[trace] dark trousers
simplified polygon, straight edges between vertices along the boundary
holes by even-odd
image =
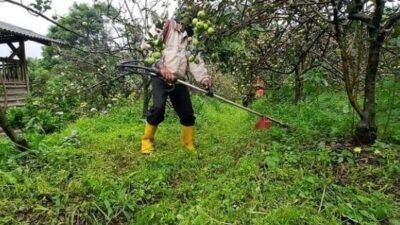
[[[157,77],[152,77],[153,105],[148,112],[147,117],[147,122],[152,125],[157,125],[161,123],[164,119],[167,97],[169,96],[174,109],[178,115],[180,119],[180,123],[185,126],[193,126],[195,123],[195,118],[193,109],[188,88],[181,84],[175,84],[173,91],[169,91],[172,87],[168,85],[165,81]]]

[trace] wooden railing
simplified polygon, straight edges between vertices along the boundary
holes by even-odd
[[[0,58],[0,82],[3,83],[3,82],[7,84],[26,84],[26,68],[24,63],[18,60],[10,59]]]
[[[26,96],[28,92],[28,83],[26,77],[26,71],[25,64],[18,60],[0,58],[0,105],[5,107],[16,106],[21,106],[25,105],[26,100]]]

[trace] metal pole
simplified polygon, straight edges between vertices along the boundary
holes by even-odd
[[[219,95],[215,94],[212,96],[222,101],[241,109],[256,115],[258,116],[267,118],[272,121],[280,125],[285,127],[289,127],[288,125],[278,120],[265,115],[261,113],[251,109],[243,106],[237,103],[223,97]],[[182,84],[200,92],[207,94],[208,94],[208,91],[204,89],[198,87],[189,83],[178,79],[177,82],[178,83]]]

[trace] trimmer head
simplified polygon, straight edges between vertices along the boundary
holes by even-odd
[[[260,117],[260,118],[257,122],[255,126],[255,129],[267,129],[272,125],[272,121],[265,117]]]

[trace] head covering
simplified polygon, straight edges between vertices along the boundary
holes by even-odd
[[[187,4],[180,4],[179,8],[175,11],[174,18],[175,21],[181,24],[189,36],[192,36],[194,32],[193,33],[193,28],[192,19],[196,17],[196,10],[191,6]]]

